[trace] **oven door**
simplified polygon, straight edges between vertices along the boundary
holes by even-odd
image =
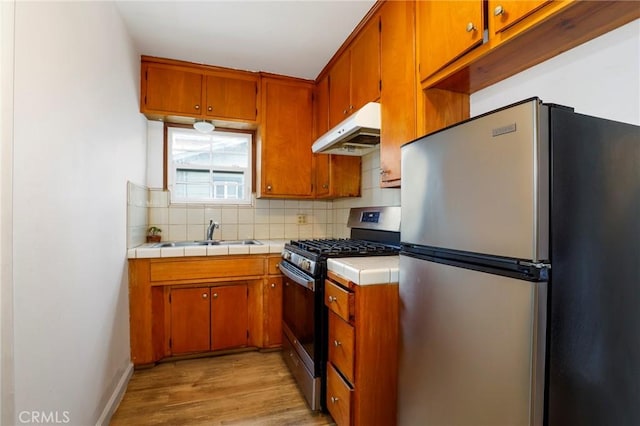
[[[284,261],[279,264],[283,277],[283,312],[284,332],[308,370],[314,377],[318,377],[319,373],[316,368],[316,339],[320,336],[316,336],[316,324],[317,320],[316,311],[316,280],[290,264]]]

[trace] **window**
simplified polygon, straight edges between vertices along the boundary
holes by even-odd
[[[214,131],[208,134],[202,134],[190,128],[167,127],[167,166],[168,188],[171,194],[171,202],[183,203],[249,204],[251,200],[251,152],[252,134],[246,133],[223,131]]]

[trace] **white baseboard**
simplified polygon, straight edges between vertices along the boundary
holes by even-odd
[[[128,383],[133,373],[133,364],[129,363],[128,367],[124,371],[118,383],[111,396],[107,402],[99,418],[96,423],[96,426],[101,426],[109,424],[112,416],[115,412],[126,391]]]

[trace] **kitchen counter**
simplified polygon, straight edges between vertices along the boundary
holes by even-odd
[[[134,248],[128,249],[127,256],[129,259],[138,258],[157,258],[176,257],[199,256],[213,256],[236,255],[281,253],[285,244],[290,240],[258,240],[263,244],[259,245],[224,245],[202,246],[171,247],[158,248],[153,246],[158,243],[143,244]]]
[[[354,283],[360,285],[397,283],[399,279],[399,256],[394,256],[351,257],[347,258],[331,258],[327,260],[327,267],[329,271],[333,272]]]

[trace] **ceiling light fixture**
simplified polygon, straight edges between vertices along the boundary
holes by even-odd
[[[213,131],[215,127],[212,122],[204,120],[196,120],[193,125],[193,128],[199,132],[204,133],[209,133]]]

